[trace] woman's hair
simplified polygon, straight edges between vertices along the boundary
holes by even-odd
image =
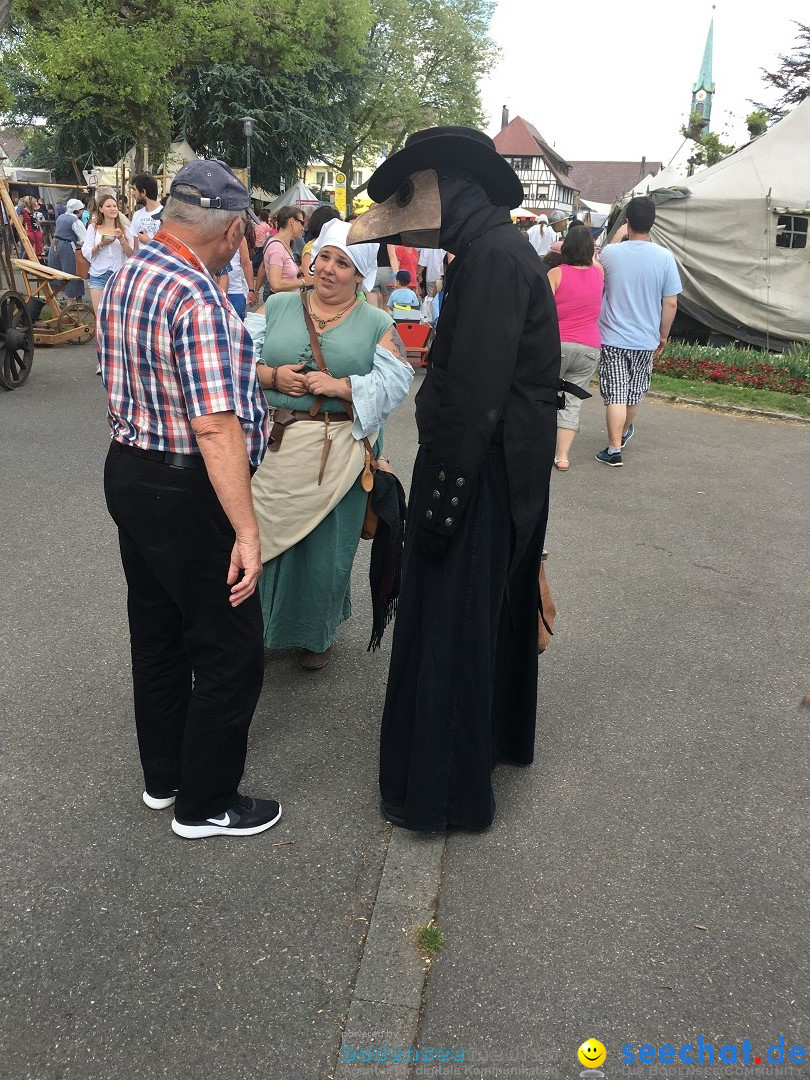
[[[594,243],[589,229],[582,227],[576,227],[570,231],[563,242],[561,249],[561,264],[577,266],[589,266],[593,262],[594,252]]]
[[[310,217],[308,223],[308,230],[310,239],[314,240],[318,238],[324,225],[330,220],[340,217],[340,213],[335,206],[328,205],[316,208]]]
[[[306,222],[306,214],[299,206],[287,206],[283,206],[278,210],[276,215],[277,227],[280,230],[285,227],[291,219],[303,216]]]
[[[269,210],[263,209],[259,210],[257,215],[262,222],[267,223],[269,222],[270,215]]]
[[[550,269],[559,266],[562,262],[562,256],[560,252],[550,251],[542,258],[543,263]]]
[[[92,222],[95,226],[99,226],[105,222],[105,218],[101,207],[110,199],[114,200],[119,207],[118,213],[115,219],[115,227],[124,230],[127,226],[127,221],[121,213],[118,199],[114,191],[110,189],[101,189],[96,193],[95,208],[95,214]]]
[[[31,212],[33,212],[37,207],[37,201],[32,195],[28,195],[23,197],[22,202],[23,207]]]

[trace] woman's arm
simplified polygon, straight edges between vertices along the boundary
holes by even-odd
[[[396,247],[397,246],[388,244],[387,249],[392,273],[395,277],[400,268],[399,260],[397,256]]]
[[[95,226],[91,224],[87,227],[85,239],[82,245],[82,253],[89,262],[92,262],[100,247],[97,243],[97,231]]]
[[[301,258],[301,267],[300,267],[302,276],[306,279],[308,275],[312,261],[312,252],[311,249],[308,251],[304,251]]]
[[[240,243],[240,260],[242,269],[248,288],[248,308],[256,303],[256,292],[252,262],[248,247],[247,240],[243,237]]]
[[[394,325],[388,327],[379,340],[375,350],[372,370],[368,375],[351,377],[352,400],[355,418],[352,430],[353,436],[358,439],[372,435],[384,425],[393,410],[407,398],[410,385],[413,379],[413,368],[407,360],[405,348]]]
[[[561,271],[559,267],[554,267],[548,270],[547,277],[553,294],[555,294],[561,280]]]
[[[299,290],[304,282],[300,272],[297,277],[292,279],[283,277],[283,270],[282,266],[276,263],[269,263],[267,276],[270,287],[274,293]]]

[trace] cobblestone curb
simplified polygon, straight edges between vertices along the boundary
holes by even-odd
[[[345,1027],[334,1080],[357,1080],[359,1075],[369,1076],[369,1065],[359,1056],[364,1049],[372,1053],[383,1044],[395,1048],[416,1046],[422,997],[428,966],[419,951],[416,941],[418,929],[435,918],[447,833],[420,833],[394,828],[391,837]],[[385,1080],[409,1080],[410,1065],[389,1060],[385,1064]],[[344,1060],[354,1055],[354,1062]]]

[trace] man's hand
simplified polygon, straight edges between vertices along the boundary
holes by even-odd
[[[258,535],[244,537],[238,536],[232,550],[227,582],[231,586],[230,602],[231,606],[236,607],[254,593],[262,568],[260,553],[260,544]]]
[[[659,346],[655,350],[653,354],[653,359],[656,360],[658,359],[664,350],[668,341],[668,337],[662,337],[659,342]]]
[[[237,607],[254,592],[262,567],[259,534],[252,499],[249,465],[244,436],[238,419],[232,411],[193,417],[190,422],[205,463],[209,479],[220,504],[234,531],[236,540],[231,553],[226,581],[231,588],[229,600],[232,606]]]

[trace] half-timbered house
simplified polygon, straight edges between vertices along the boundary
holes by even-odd
[[[494,137],[495,148],[515,170],[523,186],[524,193],[523,206],[539,212],[549,213],[555,210],[563,211],[568,217],[572,214],[578,190],[568,178],[571,165],[547,144],[537,129],[519,115],[504,125]]]

